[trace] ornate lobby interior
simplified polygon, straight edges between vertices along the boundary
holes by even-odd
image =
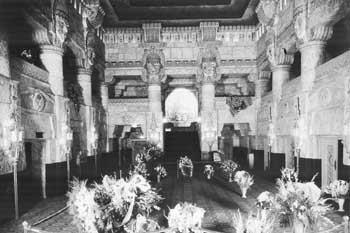
[[[345,202],[340,205],[339,196],[326,192],[333,182],[344,181],[349,186],[350,174],[350,0],[0,0],[0,232],[48,233],[73,232],[126,232],[141,233],[147,230],[125,230],[141,215],[135,208],[117,230],[83,231],[73,211],[72,196],[75,182],[84,181],[91,190],[109,177],[131,183],[135,174],[141,175],[162,197],[158,209],[146,216],[159,223],[161,230],[148,232],[175,232],[260,233],[298,232],[293,224],[286,226],[275,220],[273,230],[254,231],[238,229],[236,218],[238,209],[245,217],[260,218],[257,199],[264,190],[278,197],[281,171],[286,168],[296,173],[297,180],[288,180],[292,183],[312,183],[327,203],[327,224],[307,227],[304,232],[339,232],[349,233],[350,197],[348,189],[342,197]],[[197,230],[169,231],[168,214],[179,203],[189,203],[205,211]],[[246,199],[240,184],[230,179],[239,171],[245,171],[255,182],[248,187]],[[189,173],[182,168],[184,156],[191,164]],[[137,171],[140,163],[144,164],[147,174]],[[224,166],[231,163],[235,166],[230,174]],[[161,175],[157,165],[167,172]],[[124,201],[124,205],[133,206],[133,202]]]

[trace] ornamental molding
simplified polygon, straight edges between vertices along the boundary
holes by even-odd
[[[148,104],[149,101],[148,98],[136,99],[138,98],[134,98],[130,99],[109,99],[109,104],[122,104],[129,103],[133,104],[135,103],[140,104],[138,103]]]
[[[15,71],[16,72],[20,75],[25,75],[38,81],[40,81],[48,84],[48,79],[49,73],[46,71],[24,60],[17,58],[11,58],[11,70]]]

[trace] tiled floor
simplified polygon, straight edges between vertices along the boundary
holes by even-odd
[[[247,213],[255,209],[255,199],[262,191],[269,190],[274,190],[274,184],[258,177],[255,178],[255,183],[252,188],[248,191],[248,199],[241,199],[239,188],[234,184],[229,184],[225,181],[219,179],[215,179],[207,181],[202,174],[198,174],[190,180],[176,179],[176,174],[173,172],[157,186],[161,188],[162,195],[166,198],[163,204],[163,210],[166,206],[173,207],[177,203],[183,201],[193,202],[200,207],[204,208],[206,211],[203,223],[203,228],[225,232],[234,232],[234,228],[232,225],[232,215],[239,208],[242,213]],[[0,233],[23,232],[22,222],[27,221],[32,224],[45,217],[64,207],[67,199],[63,196],[54,198],[50,198],[41,202],[37,205],[29,212],[21,216],[20,220],[7,223],[0,227]],[[37,226],[41,229],[49,232],[62,233],[76,233],[79,231],[71,223],[72,217],[66,211]],[[165,224],[164,212],[162,211],[155,215],[161,224]],[[334,222],[339,223],[342,221],[341,216],[336,213],[330,216]],[[276,228],[276,232],[289,232],[283,229]],[[343,232],[342,230],[332,232]]]

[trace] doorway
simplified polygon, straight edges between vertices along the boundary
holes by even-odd
[[[164,125],[164,146],[165,162],[176,162],[181,157],[186,156],[190,158],[194,161],[200,161],[201,155],[199,134],[198,117],[199,108],[198,99],[193,90],[182,88],[175,88],[168,96],[165,101],[166,122]]]

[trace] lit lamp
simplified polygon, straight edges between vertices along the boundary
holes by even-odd
[[[208,129],[204,131],[204,135],[205,139],[207,142],[209,147],[209,151],[212,151],[212,147],[215,141],[216,137],[216,131],[213,129]]]
[[[269,151],[268,154],[268,168],[270,168],[271,164],[271,160],[272,146],[276,137],[274,131],[274,126],[272,122],[271,121],[269,125],[268,140]]]
[[[292,133],[294,138],[295,144],[295,149],[297,158],[296,165],[296,169],[297,173],[299,173],[300,167],[300,155],[301,151],[302,143],[304,139],[303,122],[303,121],[304,120],[300,119],[298,120],[297,120],[293,129],[293,131]]]
[[[160,132],[156,129],[151,129],[149,133],[149,140],[152,145],[157,145],[160,141]]]
[[[94,156],[95,164],[95,173],[97,177],[98,174],[98,160],[97,155],[98,139],[98,135],[95,128],[93,127],[91,131],[91,142],[90,140],[92,151]]]
[[[15,125],[10,126],[10,141],[4,140],[7,142],[3,143],[9,145],[8,155],[13,164],[13,169],[14,189],[14,196],[15,214],[15,218],[18,219],[19,218],[18,197],[18,185],[17,170],[17,166],[19,157],[19,153],[22,148],[24,131],[23,127],[19,127]]]
[[[67,128],[66,135],[66,144],[67,142],[66,149],[66,153],[67,169],[67,180],[69,186],[70,178],[70,163],[71,151],[71,147],[73,139],[73,131],[69,128]]]

